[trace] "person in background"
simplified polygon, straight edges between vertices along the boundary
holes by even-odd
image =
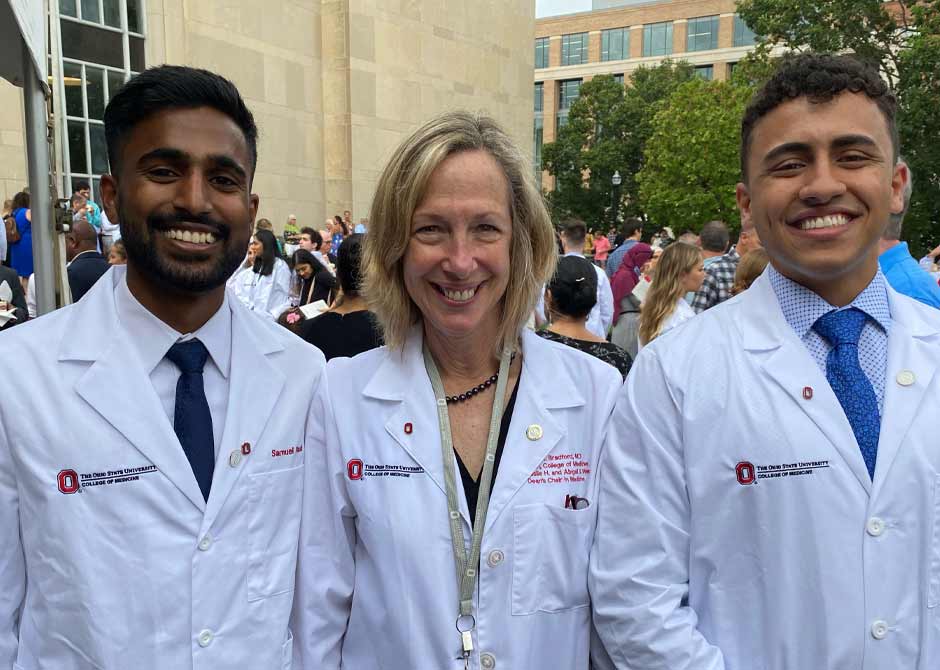
[[[350,233],[346,223],[342,217],[335,215],[331,228],[330,244],[331,243],[329,256],[331,261],[335,264],[336,260],[336,255],[344,237]]]
[[[6,265],[8,252],[8,247],[6,230],[7,226],[15,226],[15,221],[12,212],[12,200],[6,200],[3,205],[2,212],[0,212],[2,216],[2,221],[0,221],[0,264]]]
[[[107,215],[106,211],[102,209],[100,215],[100,220],[101,224],[100,233],[101,250],[103,254],[108,255],[110,248],[113,244],[121,239],[119,222],[111,222]]]
[[[619,268],[623,257],[632,246],[640,241],[643,229],[643,223],[641,219],[634,217],[625,219],[621,233],[624,239],[622,243],[610,252],[605,269],[608,278],[612,279]]]
[[[87,180],[81,180],[75,183],[75,193],[84,198],[84,207],[86,214],[86,220],[91,224],[95,231],[96,235],[100,235],[102,231],[101,209],[97,203],[93,201],[92,193],[90,185]]]
[[[27,283],[29,277],[33,272],[33,258],[31,224],[30,195],[25,192],[19,192],[14,196],[12,204],[16,233],[20,239],[13,240],[8,235],[8,256],[11,266],[17,273],[23,285]]]
[[[640,351],[656,338],[695,316],[695,312],[684,299],[685,293],[697,291],[705,277],[702,253],[698,247],[684,242],[677,242],[668,246],[663,252],[652,274],[652,284],[642,305],[639,321],[638,338]]]
[[[546,311],[550,325],[545,329],[536,332],[543,337],[567,345],[591,355],[615,367],[625,378],[633,360],[625,350],[597,336],[586,328],[586,321],[597,300],[597,275],[591,263],[585,259],[575,256],[565,256],[559,259],[555,274],[547,286],[544,298]]]
[[[735,271],[740,260],[752,250],[760,247],[760,240],[752,225],[747,219],[742,219],[742,225],[737,244],[730,249],[726,254],[713,259],[711,263],[706,258],[705,265],[706,275],[701,287],[694,295],[691,304],[694,311],[699,313],[730,298],[732,294],[731,290],[735,280]],[[703,228],[703,247],[705,244],[705,232]]]
[[[766,251],[762,248],[758,247],[742,257],[736,268],[734,283],[731,291],[732,295],[736,295],[748,289],[752,284],[764,271],[769,262],[769,258]]]
[[[606,265],[607,260],[611,246],[607,236],[599,234],[595,237],[594,244],[594,251],[593,260],[600,268],[604,269]]]
[[[83,218],[72,223],[70,231],[64,235],[66,258],[68,262],[67,271],[68,281],[72,297],[72,302],[78,302],[111,267],[108,262],[101,253],[97,251],[98,237],[93,227]]]
[[[900,158],[898,164],[904,167],[907,176],[904,187],[904,209],[900,213],[892,214],[879,244],[879,264],[889,284],[897,291],[932,307],[940,308],[940,287],[932,276],[920,266],[910,253],[907,243],[900,241],[903,221],[909,207],[913,186],[913,176],[904,160]]]
[[[9,302],[0,300],[0,311],[7,311],[12,308],[14,312],[14,318],[1,325],[0,330],[6,330],[24,322],[28,320],[29,316],[29,312],[25,292],[17,274],[12,268],[0,265],[0,286],[6,284],[10,289],[12,296]]]
[[[112,244],[109,250],[107,260],[110,265],[122,265],[127,263],[127,255],[125,246],[123,240],[115,240]]]
[[[298,307],[322,300],[328,305],[333,302],[334,290],[336,286],[336,277],[310,252],[304,249],[298,249],[291,258],[294,271],[299,281]]]
[[[229,284],[240,302],[254,312],[272,320],[276,319],[289,305],[289,294],[291,271],[287,264],[277,256],[277,243],[272,231],[262,228],[256,230],[249,246],[250,266],[242,268],[233,278]]]
[[[28,315],[30,319],[38,317],[38,311],[35,281],[35,274],[31,274],[27,281],[26,296],[26,300]]]
[[[277,258],[283,260],[284,256],[284,249],[282,241],[275,235],[272,222],[265,218],[260,218],[256,223],[256,230],[265,230],[271,232],[275,240]]]
[[[303,321],[299,335],[322,351],[327,360],[338,357],[350,357],[382,345],[382,339],[374,314],[370,311],[361,293],[361,256],[362,234],[355,234],[346,238],[340,246],[337,262],[337,276],[340,284],[342,298],[327,311],[314,318]]]
[[[351,234],[353,231],[352,215],[350,210],[344,210],[342,220],[344,224],[345,234]]]
[[[361,218],[359,223],[355,227],[354,232],[357,234],[364,234],[368,232],[369,220],[368,218]]]
[[[617,312],[615,316],[610,341],[627,352],[631,358],[635,358],[638,352],[638,332],[641,301],[633,292],[643,273],[645,267],[653,257],[655,252],[651,246],[640,241],[631,247],[623,257],[619,268],[612,281],[612,291]]]
[[[588,318],[587,328],[598,337],[605,339],[613,322],[614,312],[614,301],[609,279],[601,268],[594,266],[598,279],[596,283],[596,303]],[[560,236],[565,256],[575,256],[584,258],[583,250],[585,243],[586,227],[583,221],[576,219],[570,219],[562,224],[562,228]],[[540,303],[540,313],[545,313]]]

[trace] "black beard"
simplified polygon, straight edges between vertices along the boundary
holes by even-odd
[[[245,249],[240,249],[233,244],[226,225],[207,216],[149,215],[143,225],[130,223],[124,208],[119,206],[118,210],[121,238],[125,245],[128,260],[143,275],[171,290],[188,293],[204,293],[222,286],[240,265],[245,256]],[[159,255],[153,242],[153,236],[162,230],[167,230],[185,222],[198,223],[216,228],[215,235],[222,243],[222,253],[211,267],[192,267],[184,263],[164,258]]]

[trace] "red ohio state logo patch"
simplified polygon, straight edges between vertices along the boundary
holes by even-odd
[[[70,469],[66,469],[59,472],[57,476],[57,480],[58,490],[64,494],[74,494],[79,490],[80,486],[79,477],[75,470]]]
[[[354,481],[361,480],[363,476],[364,467],[362,459],[350,459],[347,464],[347,473],[350,480]]]
[[[736,478],[739,484],[744,485],[750,485],[756,483],[756,470],[753,464],[743,460],[736,465],[735,470]]]

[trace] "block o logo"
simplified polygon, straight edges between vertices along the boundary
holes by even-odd
[[[74,494],[80,489],[78,473],[71,469],[67,469],[59,472],[57,477],[58,489],[62,494]]]
[[[739,484],[744,485],[749,485],[755,483],[756,479],[756,474],[754,466],[750,462],[742,461],[737,464],[735,468],[736,477]]]
[[[359,459],[350,459],[347,464],[347,471],[349,479],[353,481],[361,480],[363,476],[363,462]]]

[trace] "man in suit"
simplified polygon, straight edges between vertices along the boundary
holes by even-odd
[[[0,326],[0,330],[8,328],[26,321],[28,317],[27,305],[22,285],[15,270],[6,266],[0,265],[0,287],[5,283],[10,287],[12,293],[12,297],[9,303],[0,300],[0,311],[6,311],[13,307],[15,318],[8,321]]]
[[[101,177],[101,193],[110,220],[119,221],[128,261],[99,280],[81,301],[0,336],[6,371],[0,378],[0,662],[0,668],[110,668],[234,670],[289,667],[293,641],[288,626],[296,568],[304,451],[320,449],[326,392],[323,354],[274,324],[263,322],[225,294],[225,282],[245,256],[260,198],[251,191],[256,162],[256,123],[233,84],[212,72],[163,65],[137,75],[112,97],[103,116],[112,174]]]
[[[73,302],[79,301],[85,294],[111,267],[102,254],[97,251],[97,236],[92,226],[85,219],[81,218],[72,222],[71,229],[65,236],[65,248],[66,258],[69,262],[67,269],[67,274]]]
[[[602,479],[590,582],[596,627],[618,668],[878,670],[889,668],[932,670],[940,663],[940,453],[932,428],[940,411],[940,313],[892,289],[878,266],[879,242],[893,214],[902,211],[906,167],[899,162],[895,98],[877,72],[850,56],[806,54],[786,60],[752,100],[741,123],[742,182],[737,186],[738,206],[756,227],[771,264],[746,292],[710,309],[646,348],[637,358],[612,418]]]

